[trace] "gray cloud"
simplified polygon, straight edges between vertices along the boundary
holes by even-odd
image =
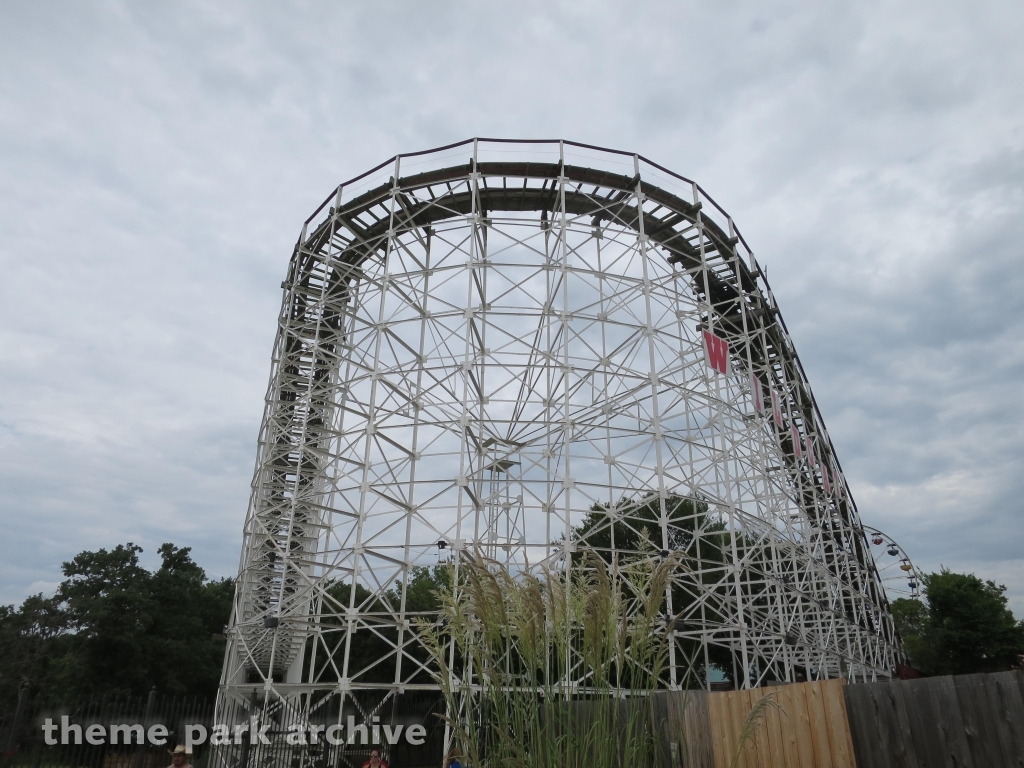
[[[636,151],[697,180],[732,213],[769,274],[866,521],[889,531],[929,570],[943,564],[1007,582],[1018,614],[1024,614],[1024,529],[1021,506],[1024,279],[1020,255],[1024,170],[1021,36],[1024,12],[1012,2],[887,4],[475,3],[154,4],[5,4],[0,14],[0,147],[0,511],[9,540],[0,569],[0,600],[14,601],[59,579],[59,563],[80,550],[132,539],[152,550],[165,539],[192,546],[211,572],[228,576],[235,568],[282,278],[300,223],[334,185],[390,156],[476,135],[568,138]]]

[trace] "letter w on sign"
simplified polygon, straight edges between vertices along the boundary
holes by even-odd
[[[708,366],[717,372],[724,374],[728,374],[729,360],[729,352],[728,343],[725,339],[720,337],[709,331],[705,330],[703,334],[706,359]]]

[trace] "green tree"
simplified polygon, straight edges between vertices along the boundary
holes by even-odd
[[[158,550],[162,560],[161,568],[152,574],[149,590],[157,609],[144,644],[154,662],[150,668],[149,677],[159,690],[175,694],[199,694],[211,697],[217,690],[225,645],[213,639],[213,635],[223,633],[230,614],[234,583],[228,579],[208,581],[204,570],[191,560],[189,548],[178,548],[166,542]]]
[[[640,552],[646,549],[661,550],[664,542],[668,550],[691,553],[698,539],[703,539],[717,549],[721,546],[721,533],[725,528],[720,522],[709,519],[707,502],[671,495],[665,500],[666,520],[666,539],[663,543],[661,525],[661,503],[657,494],[649,493],[636,500],[623,499],[616,505],[595,504],[573,532],[574,539],[597,553],[610,564],[612,548],[621,552]]]
[[[191,557],[189,549],[167,544],[160,546],[161,567],[152,573],[139,564],[140,547],[130,543],[112,548],[81,552],[62,566],[64,578],[53,597],[33,596],[18,607],[0,607],[0,703],[13,701],[21,684],[28,683],[51,699],[77,694],[143,695],[155,685],[163,693],[211,696],[216,692],[224,645],[211,637],[222,632],[229,617],[233,592],[231,580],[210,581]]]
[[[894,619],[912,663],[927,674],[942,675],[1001,671],[1020,666],[1024,648],[1024,622],[1017,621],[1008,607],[1004,587],[990,580],[983,580],[972,574],[962,574],[943,569],[923,577],[924,594],[928,604],[907,600],[895,600],[892,607]]]
[[[354,599],[367,618],[367,626],[355,628],[350,640],[349,663],[350,671],[370,668],[358,677],[360,682],[386,683],[393,681],[395,672],[394,647],[398,640],[395,619],[402,596],[402,583],[397,579],[383,594],[376,597],[362,584],[356,584]],[[308,639],[305,658],[304,676],[310,674],[310,664],[316,664],[315,677],[322,681],[337,680],[343,664],[346,635],[343,630],[346,622],[343,618],[326,616],[320,622],[322,640]],[[406,616],[414,621],[419,617],[433,619],[441,607],[440,591],[448,584],[448,570],[441,566],[427,567],[415,566],[410,569],[405,595]],[[351,582],[339,581],[329,586],[325,599],[330,610],[343,611],[348,605],[352,590]],[[429,682],[429,674],[405,660],[402,674],[414,674],[406,683]],[[404,655],[425,663],[428,659],[427,651],[415,643],[408,643],[403,650]]]
[[[39,594],[26,599],[17,610],[12,606],[0,606],[0,707],[13,705],[17,700],[19,688],[24,685],[34,686],[51,676],[51,665],[54,660],[62,657],[70,639],[68,632],[68,617],[56,599]]]
[[[891,603],[890,608],[896,629],[902,640],[904,648],[912,663],[920,668],[920,659],[924,657],[925,653],[922,641],[929,621],[929,613],[927,604],[921,600],[904,598],[899,598]]]
[[[64,563],[62,569],[65,579],[58,588],[56,598],[66,611],[70,629],[74,634],[68,653],[54,661],[57,667],[53,681],[69,692],[98,692],[139,695],[147,690],[149,658],[143,639],[152,624],[157,608],[150,591],[151,574],[138,562],[142,547],[129,543],[110,550],[85,551]]]
[[[731,561],[731,536],[722,521],[712,514],[706,501],[672,494],[665,499],[665,532],[661,528],[662,508],[660,497],[655,493],[647,493],[634,499],[624,498],[614,505],[595,504],[573,531],[573,538],[583,549],[595,552],[610,565],[613,550],[622,553],[640,553],[647,551],[675,552],[682,556],[682,567],[677,570],[672,591],[673,613],[681,623],[699,620],[691,614],[702,591],[717,591],[728,595],[734,587],[712,568],[706,567],[710,563],[724,564]],[[731,680],[733,665],[732,653],[725,647],[716,645],[709,648],[709,661]],[[701,620],[713,623],[724,620],[706,606]],[[685,567],[697,558],[706,566],[701,576]],[[685,643],[689,658],[699,658],[696,643]],[[741,539],[737,543],[742,559],[748,544]],[[701,676],[710,675],[699,661],[697,667]],[[578,550],[574,556],[578,561],[585,555]],[[687,684],[696,686],[700,681],[690,679]],[[758,596],[746,594],[748,601]],[[756,553],[747,560],[756,560]]]

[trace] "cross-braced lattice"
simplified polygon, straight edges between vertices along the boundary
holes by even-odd
[[[865,535],[821,417],[764,274],[728,217],[699,186],[641,158],[567,142],[523,143],[475,140],[425,153],[401,156],[338,188],[306,224],[288,268],[223,676],[222,708],[259,698],[263,706],[309,710],[347,702],[365,715],[399,692],[435,689],[412,621],[430,608],[422,594],[426,567],[473,550],[512,566],[574,567],[573,551],[588,545],[613,560],[652,543],[655,552],[683,550],[688,564],[666,596],[673,634],[666,685],[704,683],[716,667],[741,687],[810,675],[870,679],[891,674],[901,653]]]

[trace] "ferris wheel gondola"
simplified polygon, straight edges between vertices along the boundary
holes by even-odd
[[[920,586],[923,582],[921,573],[912,562],[906,550],[887,534],[871,526],[863,525],[866,538],[870,543],[874,562],[889,601],[901,598],[920,599]]]

